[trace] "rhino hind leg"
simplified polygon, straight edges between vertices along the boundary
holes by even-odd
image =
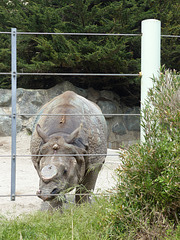
[[[81,185],[76,188],[75,199],[76,204],[81,204],[87,202],[91,202],[91,192],[94,190],[97,178],[100,170],[102,166],[102,165],[99,166],[92,170],[88,170],[83,180]]]

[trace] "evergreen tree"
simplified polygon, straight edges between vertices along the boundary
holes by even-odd
[[[149,1],[121,0],[117,1],[113,0],[109,1],[95,0],[33,0],[29,1],[23,0],[16,0],[10,1],[6,0],[2,0],[0,4],[0,27],[1,31],[10,31],[10,27],[16,27],[18,31],[33,32],[47,32],[102,33],[140,33],[141,21],[150,18],[156,18],[162,21],[162,34],[179,34],[178,21],[178,1],[174,0],[173,3],[168,0],[162,1]],[[18,35],[18,72],[75,72],[104,73],[138,73],[140,70],[140,37],[94,36],[35,35]],[[73,81],[74,84],[83,87],[91,87],[113,90],[125,97],[129,94],[136,96],[132,101],[139,102],[139,92],[140,78],[129,78],[105,77],[101,78],[93,77],[88,77],[84,78],[80,77],[63,77],[63,80],[67,79]],[[179,51],[178,39],[162,38],[162,63],[169,67],[178,69],[178,49]],[[27,76],[18,78],[18,86],[35,88],[38,87],[50,87],[62,80],[62,77]],[[1,45],[0,54],[1,63],[0,66],[0,71],[10,71],[10,36],[0,34],[0,41]],[[0,87],[6,87],[10,84],[6,77],[1,76]]]

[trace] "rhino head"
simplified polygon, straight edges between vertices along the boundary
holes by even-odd
[[[57,194],[65,190],[77,186],[81,182],[83,177],[85,173],[85,161],[84,156],[80,156],[86,153],[85,149],[78,147],[74,144],[73,144],[75,140],[78,136],[81,130],[82,126],[81,126],[74,131],[65,139],[61,136],[50,137],[45,134],[38,123],[36,130],[43,143],[40,147],[40,155],[42,155],[39,160],[35,167],[37,171],[40,178],[39,185],[39,191],[37,191],[37,196],[45,201],[52,200],[55,196],[52,194]]]

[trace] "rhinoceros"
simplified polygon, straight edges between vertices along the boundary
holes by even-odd
[[[35,121],[33,134],[32,135],[30,148],[32,156],[32,161],[39,176],[39,189],[37,192],[37,196],[44,200],[49,202],[52,207],[62,207],[62,201],[54,197],[70,189],[76,188],[75,195],[75,203],[81,203],[85,201],[90,201],[89,192],[94,190],[95,184],[100,170],[104,162],[107,151],[107,128],[106,121],[100,109],[96,104],[77,94],[71,91],[67,91],[56,97],[42,107],[38,113]]]

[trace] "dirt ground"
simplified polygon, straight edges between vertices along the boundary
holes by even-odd
[[[22,214],[27,213],[32,213],[38,210],[43,210],[43,201],[36,196],[16,196],[15,201],[11,201],[10,197],[11,187],[11,137],[0,137],[0,215],[3,215],[9,218],[13,218]],[[31,161],[31,157],[17,157],[16,164],[16,195],[34,195],[38,189],[38,176]],[[115,184],[115,175],[114,171],[120,163],[120,160],[118,156],[118,151],[114,150],[108,149],[108,154],[116,154],[116,156],[107,156],[106,161],[100,173],[96,184],[95,193],[100,193],[112,188]],[[24,132],[22,132],[17,135],[17,155],[30,155],[29,146],[30,148],[30,140],[31,136]]]

